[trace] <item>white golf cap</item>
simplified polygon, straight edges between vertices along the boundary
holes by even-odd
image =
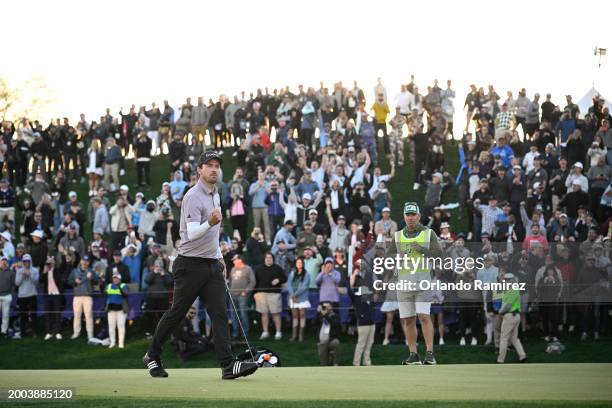
[[[41,230],[36,230],[29,234],[33,237],[37,237],[41,239],[44,237],[44,232]]]
[[[583,169],[583,164],[581,162],[577,162],[573,164],[573,167],[577,167]]]
[[[76,197],[77,195],[78,194],[74,191],[70,191],[68,194],[69,197]]]
[[[12,237],[9,231],[4,231],[0,233],[0,236],[4,238],[5,240],[10,241]]]
[[[124,184],[125,185],[121,185],[120,187],[120,191],[121,190],[129,191],[129,187],[128,186]]]
[[[442,222],[440,226],[440,228],[450,228],[450,226],[448,222]]]
[[[305,199],[311,200],[312,199],[311,194],[307,193],[303,194],[302,198]]]
[[[441,179],[443,178],[443,176],[440,172],[436,172],[432,174],[432,177],[437,177]]]
[[[382,212],[391,212],[391,209],[388,207],[384,207],[382,210]]]
[[[135,196],[138,197],[144,197],[144,194],[141,192],[137,192]]]
[[[312,214],[318,215],[318,211],[316,209],[312,209],[309,211],[309,215]]]
[[[581,186],[581,184],[579,180],[576,179],[572,181],[572,185]]]
[[[536,189],[540,187],[541,185],[541,183],[540,182],[536,182],[533,184],[533,188]]]

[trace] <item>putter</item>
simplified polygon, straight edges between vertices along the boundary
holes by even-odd
[[[230,299],[230,302],[234,311],[236,317],[243,337],[244,337],[246,343],[253,362],[257,362],[254,355],[249,342],[242,325],[239,317],[238,312],[233,300],[232,296],[231,296],[229,287],[224,277],[224,280],[227,291],[227,293]]]

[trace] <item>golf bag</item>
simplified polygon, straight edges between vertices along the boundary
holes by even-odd
[[[281,367],[281,361],[279,357],[276,353],[269,349],[264,347],[258,346],[252,346],[250,352],[248,348],[242,353],[237,356],[237,360],[245,362],[249,362],[256,361],[260,367]],[[266,361],[266,355],[270,357]],[[254,356],[255,360],[252,360]],[[252,358],[251,353],[253,356]]]

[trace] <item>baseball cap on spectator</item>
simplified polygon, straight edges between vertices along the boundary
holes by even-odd
[[[285,219],[284,225],[294,225],[294,223],[291,219],[287,219],[286,221]]]
[[[541,185],[541,183],[540,182],[536,182],[533,184],[533,188],[536,189],[538,189]]]
[[[119,189],[121,190],[128,191],[129,191],[129,187],[128,186],[124,184],[125,185],[121,185]]]
[[[554,145],[551,143],[547,143],[546,148],[554,148]]]
[[[332,263],[333,265],[334,261],[332,257],[329,257],[325,258],[324,264],[325,263]]]
[[[391,212],[391,209],[388,207],[384,207],[382,210],[383,214],[385,212]]]
[[[505,273],[504,275],[504,279],[514,279],[515,277],[515,275],[511,273]]]
[[[33,237],[39,237],[37,238],[42,239],[44,235],[43,231],[41,230],[36,230],[29,234]]]
[[[118,256],[120,257],[121,256],[121,252],[120,250],[117,250],[113,251],[113,256]]]
[[[418,204],[415,202],[406,202],[404,205],[404,214],[419,214],[420,212],[420,210]]]
[[[355,151],[355,147],[353,146],[349,146],[348,150],[349,152],[353,152]]]
[[[77,197],[77,193],[75,191],[71,191],[68,193],[68,197]]]
[[[74,222],[71,222],[68,226],[68,228],[74,230],[78,230],[78,224]]]
[[[450,226],[448,222],[442,222],[440,226],[440,228],[450,228]]]
[[[514,165],[513,168],[513,170],[522,170],[521,166],[519,165]]]
[[[568,216],[566,213],[562,213],[561,215],[560,213],[560,218],[566,218],[567,220]]]
[[[309,215],[313,214],[318,215],[318,211],[316,209],[312,209],[309,211]]]
[[[0,234],[1,237],[8,241],[10,241],[12,237],[10,233],[11,232],[4,230],[6,231],[2,231]]]
[[[306,199],[311,200],[312,198],[311,194],[309,193],[304,193],[302,197],[302,199]]]
[[[473,140],[471,140],[466,143],[469,145],[474,145],[477,143]]]
[[[8,257],[5,256],[1,256],[0,259],[1,262],[3,260],[8,262]]]
[[[210,161],[215,159],[219,161],[219,164],[222,164],[223,161],[221,157],[216,151],[212,150],[208,150],[201,155],[198,161],[198,167]]]
[[[144,198],[144,194],[141,192],[137,192],[135,196],[135,197],[139,197]]]
[[[164,182],[162,185],[162,187],[169,186],[170,186],[170,183],[168,182]]]
[[[341,220],[346,220],[346,217],[344,215],[340,214],[337,219],[339,220],[343,219]]]
[[[572,181],[572,185],[581,186],[581,184],[579,180],[576,179]]]
[[[443,176],[440,172],[436,172],[432,174],[432,177],[437,177],[441,179],[443,178]]]
[[[16,249],[25,249],[25,245],[24,244],[20,242],[20,244],[19,242],[16,246]]]
[[[137,250],[137,246],[133,244],[129,244],[127,247],[127,249],[132,249]]]
[[[22,258],[22,261],[25,262],[31,262],[32,260],[31,255],[29,254],[24,254]]]
[[[84,255],[81,259],[81,260],[89,262],[90,260],[89,256],[88,255]]]
[[[490,238],[490,234],[486,232],[482,232],[484,233],[481,233],[481,238]]]
[[[122,279],[122,278],[121,274],[113,274],[112,277],[113,279],[116,278],[120,280]]]
[[[573,167],[577,167],[583,169],[583,164],[581,162],[577,162],[573,164]]]
[[[465,234],[463,232],[459,232],[456,236],[457,239],[465,239]]]

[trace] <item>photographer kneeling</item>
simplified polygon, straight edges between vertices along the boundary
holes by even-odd
[[[331,302],[322,302],[317,308],[318,316],[317,314],[318,341],[317,345],[321,366],[327,366],[331,363],[335,366],[339,366],[340,356],[340,342],[339,338],[340,330],[339,316],[333,310]]]
[[[172,334],[177,346],[180,359],[184,361],[199,354],[206,352],[209,348],[209,340],[205,337],[198,334],[193,330],[192,319],[196,317],[197,312],[193,305],[189,310],[185,318],[181,322],[177,328]]]

